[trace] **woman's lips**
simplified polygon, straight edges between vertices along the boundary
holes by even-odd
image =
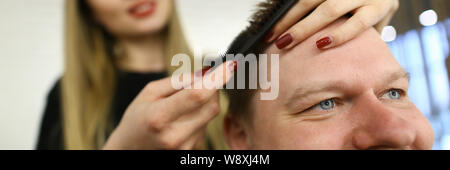
[[[133,5],[132,6],[129,10],[130,15],[136,18],[142,18],[150,15],[155,11],[156,7],[156,2],[155,2],[151,0],[142,0]]]

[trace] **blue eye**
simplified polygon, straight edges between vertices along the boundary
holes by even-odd
[[[393,90],[390,90],[384,94],[383,95],[382,97],[385,98],[387,98],[395,100],[399,100],[401,96],[401,91],[396,89],[391,89]]]
[[[316,106],[320,107],[320,109],[324,110],[328,110],[333,109],[335,105],[335,101],[332,99],[328,99],[323,101],[322,101]]]

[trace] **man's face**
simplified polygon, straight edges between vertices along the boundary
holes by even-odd
[[[273,45],[265,52],[272,54],[280,54],[280,88],[279,97],[272,101],[265,101],[259,100],[258,92],[253,99],[251,120],[252,124],[245,127],[245,145],[237,148],[262,149],[385,149],[389,148],[398,149],[431,149],[433,142],[433,131],[427,120],[410,100],[407,95],[409,83],[408,75],[396,61],[390,52],[387,46],[381,39],[378,33],[373,29],[366,31],[351,41],[339,47],[325,51],[319,51],[315,46],[314,40],[319,39],[332,29],[339,25],[343,22],[340,21],[309,38],[291,50],[282,52]]]

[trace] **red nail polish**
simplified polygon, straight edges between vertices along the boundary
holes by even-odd
[[[327,46],[331,44],[333,42],[331,38],[332,37],[326,36],[328,37],[325,37],[321,39],[316,42],[316,45],[318,49],[323,49]]]
[[[237,71],[238,67],[238,61],[236,60],[232,63],[234,63],[234,71]]]
[[[268,32],[264,39],[264,42],[269,42],[269,40],[273,37],[274,33],[274,31],[272,30]]]
[[[278,48],[281,49],[285,48],[287,46],[292,43],[293,39],[293,37],[291,33],[290,33],[288,34],[287,34],[277,40],[276,41],[275,43]]]
[[[208,66],[202,69],[202,76],[203,76],[213,67]]]
[[[228,69],[233,70],[234,73],[237,69],[238,65],[238,61],[234,61],[228,64]]]
[[[212,67],[209,66],[205,67],[201,70],[197,71],[195,74],[196,77],[200,77],[205,75],[211,68]]]

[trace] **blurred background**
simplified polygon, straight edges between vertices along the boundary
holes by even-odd
[[[34,149],[36,142],[47,94],[53,85],[63,72],[63,38],[64,0],[0,0],[0,112],[0,149]],[[186,36],[192,49],[199,54],[206,53],[216,53],[225,49],[232,40],[247,24],[247,20],[255,6],[261,0],[175,0],[177,5]]]
[[[0,56],[0,149],[34,149],[47,94],[51,87],[62,74],[63,68],[63,10],[64,0],[0,0]],[[392,23],[383,30],[382,37],[388,44],[397,59],[405,69],[411,73],[410,98],[431,122],[435,133],[435,142],[434,149],[450,149],[450,118],[449,59],[450,18],[450,0],[400,0],[401,6]],[[215,53],[223,51],[237,34],[247,25],[247,20],[256,5],[260,0],[176,0],[177,5],[186,36],[193,50],[199,53]]]
[[[411,80],[409,94],[411,99],[428,119],[431,123],[435,134],[435,140],[434,149],[441,149],[450,150],[450,108],[449,71],[450,65],[449,50],[450,28],[450,1],[446,0],[400,0],[400,8],[391,22],[390,26],[385,27],[382,34],[383,39],[387,42],[392,52],[401,65],[411,74]]]

